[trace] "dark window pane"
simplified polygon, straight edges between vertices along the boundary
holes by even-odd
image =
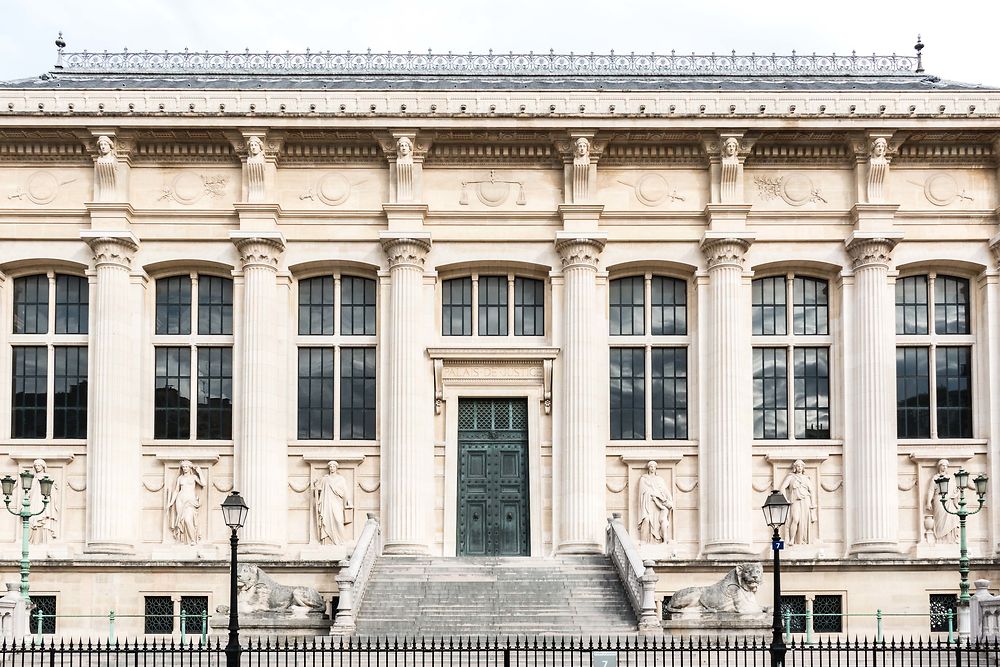
[[[645,348],[611,348],[610,353],[610,418],[611,438],[615,440],[633,440],[645,438],[645,421],[644,417],[645,401]]]
[[[191,350],[187,347],[156,347],[155,352],[154,419],[154,439],[190,439],[190,398]]]
[[[651,335],[685,335],[687,331],[687,285],[685,281],[667,277],[653,276],[651,283]]]
[[[645,298],[644,277],[638,276],[611,280],[609,305],[610,335],[642,335],[644,331],[644,310]]]
[[[804,595],[788,595],[782,594],[781,599],[782,626],[787,628],[794,633],[804,633],[806,630],[806,600]]]
[[[144,634],[172,634],[174,629],[173,602],[171,596],[144,596]]]
[[[232,438],[232,347],[203,347],[198,349],[198,391],[197,438],[209,440],[227,440]]]
[[[232,321],[233,313],[233,283],[231,279],[213,276],[199,276],[198,293],[198,334],[203,335],[229,335],[233,333]]]
[[[200,635],[207,632],[207,620],[208,596],[182,596],[180,608],[183,620],[183,626],[184,630],[187,635]]]
[[[191,333],[191,279],[187,275],[156,280],[156,316],[155,333],[159,335],[186,335]]]
[[[786,282],[784,277],[771,277],[752,280],[752,313],[753,335],[785,335],[787,331],[786,290]]]
[[[86,279],[78,276],[56,275],[56,299],[55,307],[56,323],[55,334],[88,334],[89,302],[89,286]]]
[[[341,280],[341,335],[376,335],[376,283],[372,279],[344,276]]]
[[[957,596],[954,594],[929,594],[930,620],[930,632],[947,632],[957,630]]]
[[[829,308],[828,297],[828,286],[827,281],[809,278],[797,277],[793,279],[793,333],[797,335],[828,335]]]
[[[829,352],[828,348],[795,348],[794,353],[794,395],[795,437],[805,439],[825,439],[830,437],[830,419]]]
[[[375,348],[341,348],[340,437],[344,440],[371,440],[375,438],[376,383],[376,360]]]
[[[17,278],[14,282],[14,301],[13,334],[42,334],[48,332],[49,281],[47,275],[41,274]]]
[[[515,295],[514,299],[515,309],[515,336],[539,336],[544,335],[545,320],[544,313],[544,281],[517,277],[515,281]]]
[[[896,356],[897,438],[930,438],[930,401],[929,348],[923,347],[897,347]]]
[[[936,350],[937,433],[939,438],[972,438],[971,354],[971,347],[951,347],[939,346]]]
[[[905,335],[922,334],[928,334],[928,309],[927,276],[911,276],[905,278],[897,279],[895,286],[895,301],[896,333]]]
[[[298,286],[298,335],[334,335],[334,280],[332,276],[322,276],[315,278],[299,281]]]
[[[56,596],[50,595],[31,595],[30,600],[33,606],[30,616],[30,631],[33,633],[39,633],[39,627],[41,627],[41,634],[56,634],[57,608]]]
[[[787,422],[788,418],[787,391],[787,350],[783,348],[753,348],[754,370],[753,374],[754,394],[754,439],[783,439],[788,437]]]
[[[687,389],[687,348],[652,348],[651,353],[652,439],[686,439],[688,434]]]
[[[335,375],[334,348],[299,348],[298,356],[298,439],[321,439],[332,440],[334,436],[334,389]]]
[[[843,597],[839,595],[816,595],[813,601],[813,623],[814,631],[818,633],[843,633]]]
[[[969,281],[965,279],[947,276],[936,276],[935,281],[935,333],[940,334],[970,334],[969,289]]]
[[[44,346],[14,346],[12,358],[13,365],[12,382],[13,387],[12,408],[12,438],[46,438],[47,423],[47,391],[48,349]]]
[[[87,435],[87,390],[88,348],[84,346],[61,346],[54,349],[54,404],[53,408],[54,428],[53,438],[62,438],[85,439]]]
[[[442,286],[442,335],[449,336],[463,336],[472,334],[472,283],[471,278],[460,278],[443,281]]]
[[[506,336],[508,332],[508,279],[504,276],[480,276],[478,280],[478,335],[483,336]]]

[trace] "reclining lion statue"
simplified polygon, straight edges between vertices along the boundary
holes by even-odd
[[[291,586],[278,583],[254,564],[239,564],[237,571],[238,598],[241,614],[290,614],[298,616],[323,614],[326,606],[325,601],[316,589],[303,586]]]
[[[721,580],[709,586],[689,587],[679,591],[673,595],[667,608],[667,612],[680,614],[684,616],[695,616],[720,613],[735,613],[743,615],[759,615],[767,611],[756,601],[755,594],[764,577],[761,563],[740,563]]]

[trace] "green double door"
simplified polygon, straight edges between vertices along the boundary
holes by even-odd
[[[457,536],[459,556],[530,556],[527,445],[527,401],[523,399],[459,399],[458,437],[459,460]]]

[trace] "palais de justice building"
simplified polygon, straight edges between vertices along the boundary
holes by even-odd
[[[990,474],[986,509],[968,523],[974,576],[1000,578],[1000,418],[1000,89],[938,80],[909,57],[440,56],[70,53],[61,48],[51,73],[0,85],[0,473],[34,468],[56,480],[52,504],[32,525],[32,593],[60,614],[135,614],[226,604],[228,536],[218,505],[235,488],[251,506],[241,545],[274,577],[336,595],[335,573],[372,512],[382,525],[386,553],[542,558],[603,550],[608,517],[617,512],[659,574],[658,597],[719,578],[737,560],[769,557],[769,533],[758,507],[773,487],[794,503],[786,537],[784,590],[795,605],[845,613],[927,612],[957,591],[957,529],[931,490],[937,471]],[[6,513],[0,521],[2,570],[16,580],[20,527]],[[886,621],[886,630],[926,631],[928,618]],[[59,631],[102,630],[105,622],[59,619]],[[871,632],[873,619],[844,619],[844,632]],[[142,633],[142,620],[121,623],[119,634]]]

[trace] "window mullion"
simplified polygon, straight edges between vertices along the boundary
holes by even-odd
[[[643,330],[646,336],[652,336],[651,321],[651,309],[652,311],[651,293],[652,273],[646,273],[644,277],[644,306],[643,310],[644,326]]]
[[[795,371],[795,347],[793,343],[786,344],[786,417],[787,431],[786,435],[789,440],[796,440],[797,418],[796,407],[794,402],[795,394],[795,384],[796,380]]]
[[[47,358],[46,397],[46,437],[50,439],[54,437],[54,406],[55,372],[55,346],[51,341],[46,347]],[[50,318],[50,325],[54,321]]]
[[[342,278],[340,274],[334,274],[334,302],[333,306],[334,328],[333,333],[336,335],[343,335],[341,314],[342,304]]]
[[[929,378],[928,382],[930,414],[930,438],[934,440],[938,439],[937,408],[937,378],[936,357],[937,345],[932,342],[928,347],[928,374]]]
[[[198,395],[199,389],[198,376],[199,358],[199,349],[195,343],[191,341],[190,346],[191,352],[191,360],[189,378],[189,440],[198,440],[197,423],[198,409],[199,399]]]
[[[794,301],[794,293],[793,289],[794,283],[794,274],[790,273],[786,275],[785,286],[785,306],[786,334],[790,336],[794,335],[794,310],[795,306]],[[791,354],[791,348],[788,353]]]
[[[653,392],[652,383],[653,378],[652,373],[652,348],[650,344],[646,344],[644,347],[645,352],[644,357],[644,436],[644,440],[649,441],[653,439],[652,432],[652,396]],[[646,286],[648,296],[650,280],[647,277]],[[648,297],[646,312],[648,313]]]
[[[199,281],[197,273],[190,274],[191,282],[190,327],[191,325],[190,334],[195,335],[199,330],[199,291]],[[181,307],[183,310],[183,303]]]
[[[341,386],[342,378],[341,365],[342,345],[333,344],[334,361],[333,368],[333,431],[332,436],[335,441],[340,441],[341,417],[341,399],[342,401]]]
[[[478,338],[479,332],[478,325],[479,303],[478,290],[479,282],[479,278],[478,274],[472,274],[471,279],[471,321],[471,335]]]
[[[508,274],[507,305],[507,336],[513,336],[515,332],[515,285],[514,287],[515,278],[513,274]]]

